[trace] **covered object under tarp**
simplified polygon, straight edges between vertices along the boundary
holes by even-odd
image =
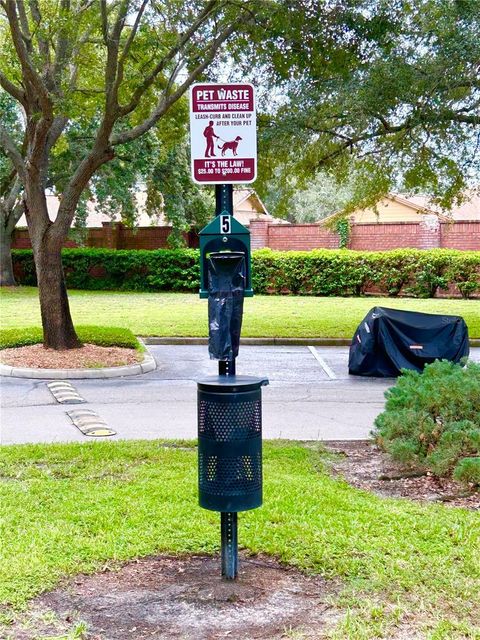
[[[378,307],[374,307],[368,313],[356,330],[350,349],[349,358],[349,373],[354,375],[382,377],[394,377],[399,375],[402,369],[410,369],[422,371],[425,365],[437,359],[443,359],[458,362],[469,354],[468,330],[465,321],[459,316],[428,314]]]

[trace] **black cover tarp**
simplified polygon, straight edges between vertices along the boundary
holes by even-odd
[[[428,314],[378,307],[374,307],[368,313],[357,328],[352,341],[349,356],[349,373],[354,375],[384,377],[394,377],[399,375],[402,368],[422,371],[425,365],[437,359],[445,359],[456,362],[469,354],[468,330],[465,321],[459,316]]]
[[[209,358],[224,361],[231,361],[238,356],[241,329],[243,314],[243,306],[245,283],[245,254],[238,252],[212,252],[208,259],[208,293],[209,341]]]

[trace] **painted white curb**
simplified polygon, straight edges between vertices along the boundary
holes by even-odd
[[[137,375],[150,372],[156,369],[156,361],[151,355],[147,353],[143,361],[138,364],[115,367],[92,369],[49,369],[27,368],[13,367],[9,365],[0,364],[0,376],[41,379],[103,379]]]

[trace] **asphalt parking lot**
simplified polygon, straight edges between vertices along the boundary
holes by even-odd
[[[86,402],[81,405],[60,405],[48,389],[46,380],[3,378],[1,382],[1,416],[0,443],[88,441],[93,439],[82,434],[67,415],[67,411],[82,407],[95,412],[116,434],[112,439],[196,438],[196,380],[217,373],[217,362],[208,360],[207,346],[197,345],[162,346],[153,344],[147,348],[157,361],[157,370],[140,376],[101,380],[73,380],[73,385]],[[396,381],[348,376],[348,347],[268,346],[241,346],[237,367],[238,373],[269,378],[270,383],[263,391],[263,430],[265,438],[281,438],[303,440],[367,439],[375,418],[384,408],[384,391]],[[480,348],[472,348],[471,358],[480,361]]]

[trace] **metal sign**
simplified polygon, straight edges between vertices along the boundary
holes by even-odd
[[[220,229],[222,234],[230,234],[231,232],[231,217],[232,216],[223,214],[221,215],[220,224]]]
[[[254,87],[248,83],[218,84],[194,84],[190,91],[190,125],[191,147],[191,167],[193,180],[198,184],[251,183],[256,179],[257,151],[256,146],[256,120]]]

